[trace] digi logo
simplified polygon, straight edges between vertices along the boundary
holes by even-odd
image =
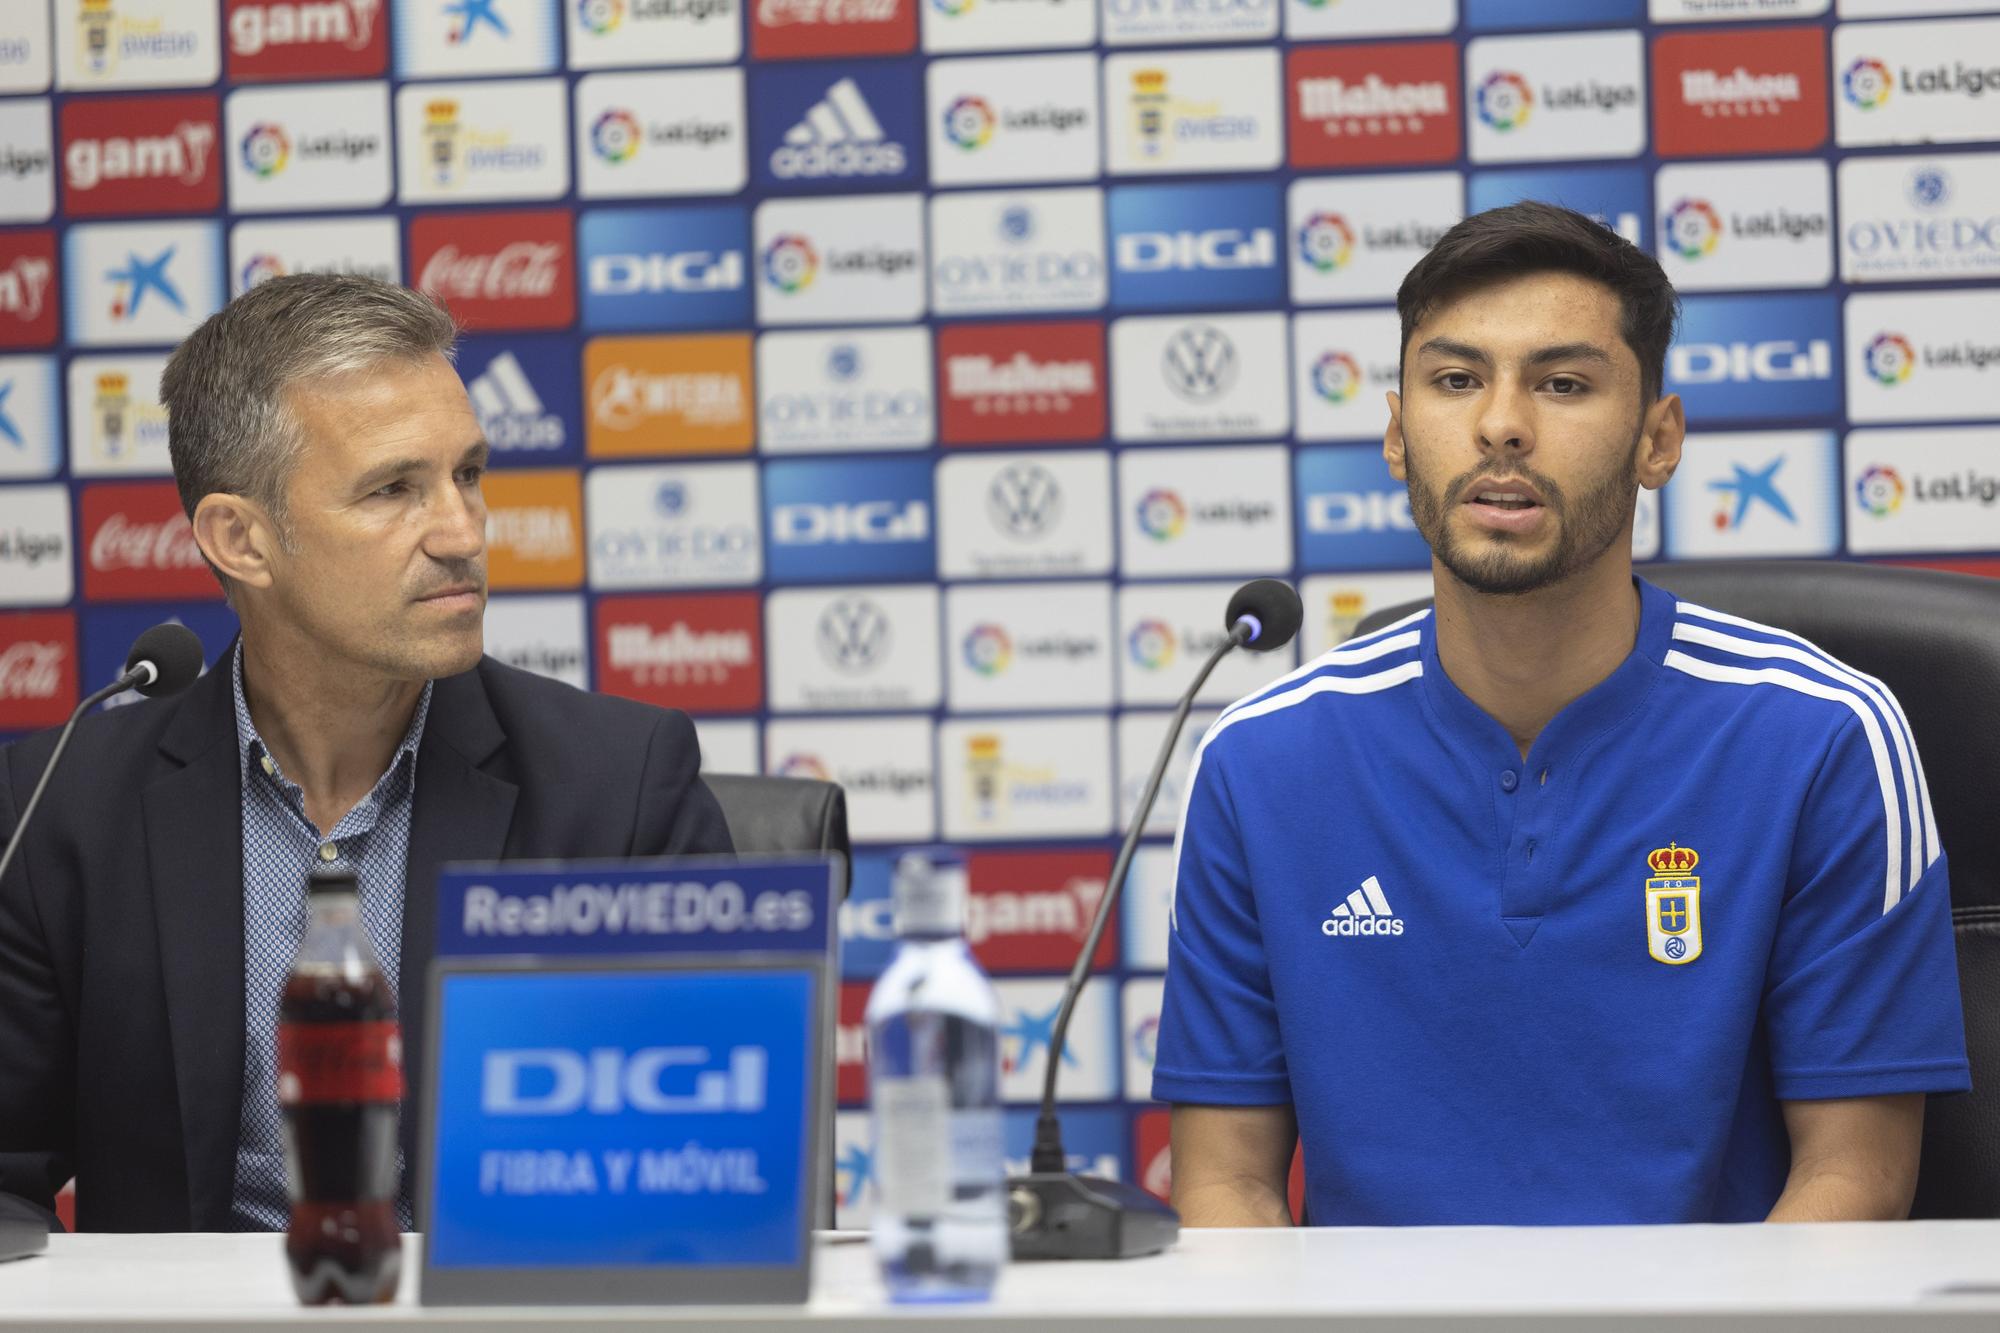
[[[761,1114],[767,1105],[768,1049],[743,1045],[728,1051],[724,1069],[710,1068],[716,1060],[707,1046],[647,1047],[630,1052],[602,1047],[587,1052],[555,1048],[486,1051],[482,1070],[481,1111],[490,1116],[543,1117],[578,1114],[615,1115],[631,1110],[649,1114]],[[691,1079],[669,1072],[695,1070]]]
[[[1722,232],[1722,223],[1714,208],[1704,199],[1681,199],[1665,216],[1664,229],[1668,244],[1685,259],[1696,260],[1714,252]]]
[[[1842,93],[1849,103],[1865,111],[1876,109],[1888,101],[1893,87],[1893,78],[1887,66],[1880,60],[1863,56],[1853,61],[1842,74]]]
[[[1857,479],[1855,485],[1857,500],[1863,509],[1876,518],[1886,517],[1901,508],[1906,491],[1904,482],[1893,468],[1877,465],[1868,467]]]
[[[1332,273],[1344,267],[1352,256],[1355,244],[1354,232],[1344,217],[1338,213],[1316,212],[1309,216],[1299,229],[1298,240],[1302,260],[1320,273]]]
[[[1882,385],[1892,387],[1906,382],[1912,374],[1917,358],[1910,341],[1899,333],[1885,332],[1877,335],[1866,345],[1863,356],[1863,368],[1869,376]]]
[[[1529,118],[1534,102],[1534,95],[1526,79],[1512,71],[1493,71],[1479,86],[1476,96],[1478,114],[1483,122],[1496,130],[1509,131],[1523,126]]]

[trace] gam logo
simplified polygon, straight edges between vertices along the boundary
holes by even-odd
[[[630,1110],[648,1114],[760,1113],[766,1108],[769,1053],[765,1047],[739,1046],[728,1051],[724,1068],[715,1068],[711,1050],[703,1046],[666,1046],[627,1051],[600,1047],[587,1052],[558,1048],[488,1050],[484,1058],[481,1098],[482,1112],[495,1116],[546,1117],[576,1114],[615,1115]]]

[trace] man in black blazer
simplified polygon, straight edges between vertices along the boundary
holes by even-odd
[[[268,1155],[245,1150],[275,1113],[275,1088],[264,1086],[258,997],[289,964],[303,910],[305,876],[319,862],[356,866],[379,949],[390,936],[407,1051],[423,1050],[423,975],[434,948],[436,871],[446,861],[729,853],[732,844],[718,804],[699,779],[697,740],[685,715],[575,690],[483,657],[485,511],[478,489],[487,446],[448,358],[455,333],[448,316],[422,295],[363,279],[307,276],[264,283],[213,317],[178,349],[163,381],[177,479],[198,540],[244,625],[238,645],[184,695],[85,719],[0,890],[0,1190],[45,1209],[73,1173],[82,1230],[225,1230],[277,1225]],[[54,743],[47,732],[0,752],[0,838],[9,839]],[[405,1161],[413,1163],[419,1068],[406,1066]]]

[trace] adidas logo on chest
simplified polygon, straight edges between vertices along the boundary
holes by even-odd
[[[1371,875],[1338,906],[1321,925],[1322,934],[1331,937],[1358,936],[1386,937],[1403,935],[1405,922],[1395,915],[1388,902],[1378,878]]]

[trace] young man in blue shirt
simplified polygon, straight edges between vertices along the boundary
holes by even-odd
[[[1653,259],[1577,213],[1532,202],[1476,215],[1455,226],[1402,284],[1402,393],[1390,395],[1384,454],[1434,555],[1435,609],[1338,648],[1225,711],[1204,738],[1188,782],[1153,1096],[1173,1103],[1174,1201],[1189,1226],[1287,1225],[1286,1166],[1301,1141],[1314,1224],[1575,1223],[1893,1218],[1907,1214],[1916,1176],[1925,1093],[1968,1088],[1945,865],[1910,732],[1896,701],[1877,683],[1787,633],[1689,605],[1633,576],[1629,551],[1636,490],[1663,487],[1679,461],[1686,422],[1678,396],[1660,393],[1676,297]]]

